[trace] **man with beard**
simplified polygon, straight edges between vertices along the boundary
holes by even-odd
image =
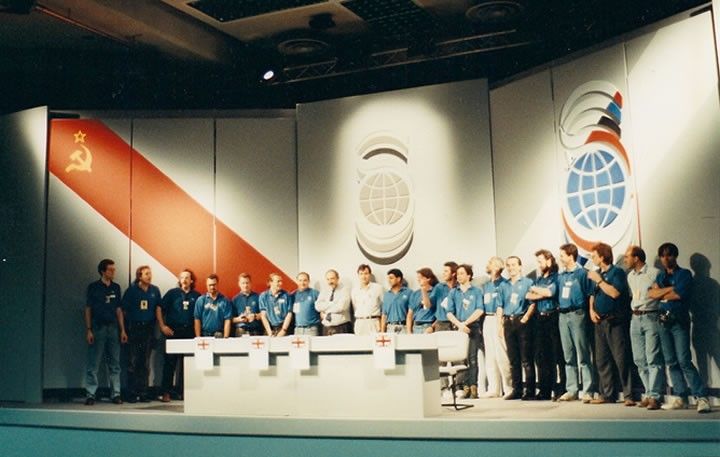
[[[137,268],[134,282],[126,291],[123,297],[123,311],[127,320],[129,348],[128,375],[128,382],[130,393],[128,399],[130,403],[151,401],[148,392],[149,361],[156,319],[156,309],[161,301],[161,294],[159,289],[151,283],[152,279],[152,273],[149,266],[145,265]]]
[[[193,324],[194,306],[200,295],[195,289],[195,276],[191,270],[185,269],[178,276],[178,287],[169,290],[165,295],[156,311],[156,317],[160,330],[167,339],[184,339],[193,338],[194,334]],[[180,360],[180,365],[177,377],[177,386],[174,392],[181,397],[183,393],[183,370],[182,355],[166,353],[164,357],[162,381],[162,402],[170,402],[173,386],[173,380],[176,370],[178,360]]]
[[[232,316],[232,306],[224,295],[219,292],[218,287],[219,277],[215,274],[210,274],[206,281],[206,285],[207,293],[199,297],[195,303],[194,318],[195,336],[198,337],[202,336],[207,337],[228,338],[230,334],[230,324]]]
[[[565,391],[565,370],[560,339],[558,322],[557,285],[557,275],[558,267],[554,257],[550,251],[543,249],[535,252],[538,269],[538,275],[528,295],[529,299],[535,301],[537,317],[534,342],[536,363],[538,368],[539,400],[558,399]],[[556,382],[560,374],[560,383]]]

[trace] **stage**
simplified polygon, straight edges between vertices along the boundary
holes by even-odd
[[[73,402],[32,405],[1,405],[0,410],[0,438],[3,444],[2,456],[53,455],[310,455],[314,456],[383,455],[471,455],[526,456],[530,455],[577,456],[720,456],[720,409],[701,416],[694,409],[675,411],[649,411],[636,407],[626,407],[621,404],[585,405],[580,402],[569,403],[506,401],[498,399],[462,400],[475,406],[461,412],[443,408],[441,417],[418,419],[393,419],[389,411],[379,411],[376,418],[354,419],[320,419],[316,418],[201,416],[183,413],[183,402],[112,405],[106,399],[89,408],[79,399]]]

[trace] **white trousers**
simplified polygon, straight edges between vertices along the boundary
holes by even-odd
[[[488,382],[488,393],[493,395],[500,396],[504,393],[506,394],[512,392],[511,380],[510,363],[507,354],[507,349],[504,339],[499,336],[498,331],[499,331],[498,316],[486,315],[484,321],[483,332],[485,348],[485,360],[486,374]]]

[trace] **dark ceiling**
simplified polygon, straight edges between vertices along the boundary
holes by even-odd
[[[492,85],[536,67],[608,41],[680,13],[690,14],[711,4],[706,0],[657,0],[653,1],[611,0],[219,0],[0,0],[0,80],[5,90],[0,102],[0,113],[38,105],[48,105],[54,108],[115,109],[218,109],[291,108],[297,103],[474,78],[488,78]],[[261,75],[272,67],[276,77],[264,82]]]

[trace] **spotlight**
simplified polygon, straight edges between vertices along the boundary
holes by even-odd
[[[268,69],[263,73],[262,77],[263,81],[267,82],[272,81],[275,77],[276,75],[274,70],[272,69]]]

